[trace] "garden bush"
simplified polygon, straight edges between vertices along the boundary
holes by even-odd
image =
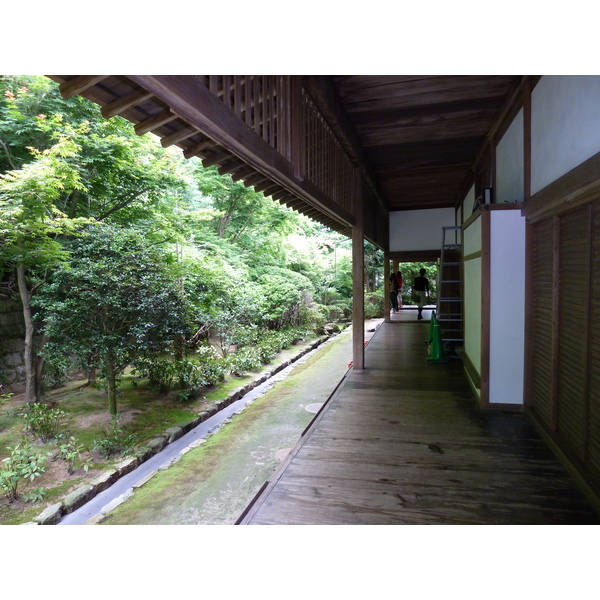
[[[114,455],[119,454],[126,455],[132,452],[136,442],[136,434],[128,433],[121,425],[120,415],[118,413],[112,417],[110,425],[99,437],[94,440],[94,449],[98,451],[104,458],[109,458]]]
[[[37,403],[31,405],[24,414],[25,426],[26,432],[36,438],[39,438],[45,442],[55,438],[60,434],[67,413],[56,406],[46,403]]]
[[[52,459],[53,461],[57,459],[63,460],[66,464],[69,475],[73,473],[76,467],[76,463],[81,459],[81,456],[85,449],[84,445],[77,442],[75,438],[72,436],[63,435],[58,442],[58,450]],[[90,460],[87,460],[81,464],[85,472],[88,472]]]
[[[251,371],[258,369],[262,366],[262,361],[257,347],[253,346],[250,346],[241,348],[236,352],[230,356],[230,368],[232,375],[241,376]]]
[[[0,485],[6,498],[11,503],[19,500],[21,493],[20,488],[28,481],[32,481],[37,477],[41,476],[45,471],[44,464],[47,458],[47,455],[35,452],[32,447],[28,442],[24,441],[11,448],[9,446],[10,455],[2,461],[4,465],[0,469]]]
[[[384,300],[382,292],[366,292],[365,297],[364,308],[365,318],[378,318],[383,317],[384,313]]]
[[[207,387],[216,385],[220,382],[223,381],[228,368],[228,360],[220,355],[218,351],[212,346],[206,344],[198,347],[195,352],[191,361],[198,370],[199,378],[198,383],[200,387]]]

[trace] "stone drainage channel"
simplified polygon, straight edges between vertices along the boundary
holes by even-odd
[[[127,499],[137,487],[141,486],[158,471],[166,469],[187,452],[202,443],[208,437],[228,422],[232,416],[241,412],[251,403],[264,394],[278,382],[284,379],[292,369],[306,361],[325,344],[334,338],[330,338],[324,341],[320,340],[288,365],[227,406],[216,413],[179,438],[171,442],[162,450],[120,478],[108,488],[98,494],[92,499],[64,517],[56,525],[72,525],[91,524],[102,519],[105,515]],[[316,414],[323,404],[317,403],[306,406],[306,410]]]

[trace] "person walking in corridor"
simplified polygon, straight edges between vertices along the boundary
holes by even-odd
[[[398,303],[397,299],[398,293],[398,286],[397,279],[395,273],[392,273],[389,278],[390,286],[389,294],[392,311],[395,315],[398,309]]]
[[[401,309],[403,305],[402,302],[402,294],[403,280],[402,276],[401,271],[398,271],[396,276],[397,282],[398,291],[397,294],[397,299],[398,309]]]
[[[426,271],[422,267],[419,272],[421,274],[415,278],[413,284],[413,298],[418,307],[418,314],[417,319],[422,321],[422,311],[429,294],[429,282],[425,275]]]

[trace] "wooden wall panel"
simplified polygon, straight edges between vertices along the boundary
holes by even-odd
[[[530,347],[528,363],[529,373],[529,405],[533,416],[543,427],[566,461],[571,464],[586,489],[600,502],[600,197],[591,202],[539,220],[531,225],[531,276],[533,300],[533,312],[528,340]]]
[[[558,289],[559,299],[558,334],[558,363],[557,382],[558,386],[557,427],[558,433],[576,454],[579,459],[584,459],[587,379],[588,362],[587,355],[589,264],[589,206],[565,214],[560,220],[559,264],[560,282]]]
[[[589,358],[590,372],[588,395],[589,408],[588,413],[588,462],[590,470],[596,480],[600,482],[600,203],[595,204],[591,221],[593,225],[592,234],[592,263],[590,309],[590,328]]]
[[[552,428],[552,404],[553,398],[552,387],[553,307],[553,291],[554,287],[553,262],[554,229],[552,219],[534,224],[532,228],[533,243],[532,270],[532,293],[535,300],[532,318],[532,358],[531,373],[532,403],[535,414],[546,426]]]

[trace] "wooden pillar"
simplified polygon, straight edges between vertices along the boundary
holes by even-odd
[[[388,323],[391,321],[390,316],[391,305],[390,298],[390,293],[391,289],[390,284],[390,264],[389,253],[386,251],[384,254],[384,322]]]
[[[355,370],[364,370],[364,362],[364,199],[362,189],[362,179],[360,171],[357,167],[354,172],[354,225],[352,231],[352,254],[353,294],[353,366]]]

